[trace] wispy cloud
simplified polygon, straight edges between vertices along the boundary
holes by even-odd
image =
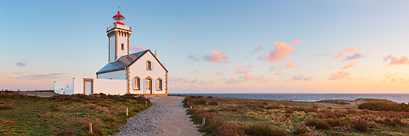
[[[347,56],[347,58],[343,60],[353,60],[365,57],[366,56],[361,54],[361,53],[357,53],[351,56]]]
[[[393,57],[391,53],[390,55],[387,55],[389,56],[383,58],[383,59],[385,62],[390,61],[388,65],[388,66],[395,65],[407,65],[409,64],[409,60],[407,56],[403,56],[399,58],[400,57]]]
[[[297,44],[301,44],[302,43],[298,40],[294,41],[293,42],[292,40],[291,45]]]
[[[285,68],[290,68],[295,67],[295,65],[293,61],[289,60],[287,60]]]
[[[358,51],[363,49],[357,46],[355,44],[353,48],[347,47],[345,47],[344,51],[347,52],[353,52]]]
[[[262,75],[260,75],[260,76],[256,78],[256,82],[257,81],[261,83],[265,83],[269,81],[271,80],[269,80]]]
[[[130,50],[136,52],[147,50],[147,48],[143,46],[132,46],[131,45]]]
[[[188,39],[180,39],[176,37],[173,37],[172,40],[169,40],[167,41],[174,42],[186,41]]]
[[[193,80],[188,83],[194,83],[198,82],[198,79],[193,79]]]
[[[210,55],[207,55],[203,56],[203,60],[205,61],[209,61],[215,63],[228,62],[229,56],[228,58],[228,54],[221,51],[212,50]]]
[[[273,71],[275,68],[276,67],[272,66],[269,68],[269,71]]]
[[[64,75],[67,73],[51,73],[49,74],[38,74],[23,76],[16,77],[16,79],[34,80],[52,79],[60,78],[61,77],[66,77],[62,75]]]
[[[249,66],[245,66],[241,67],[242,66],[236,67],[238,68],[234,71],[239,74],[244,74],[249,72],[254,66],[252,65],[247,65]]]
[[[227,80],[226,83],[228,84],[237,83],[237,81],[235,79],[231,78]]]
[[[255,76],[248,74],[246,74],[242,77],[240,78],[243,78],[247,81],[254,79]]]
[[[284,81],[286,82],[295,81],[302,81],[300,80],[308,81],[312,80],[311,76],[309,77],[304,77],[304,75],[294,75],[293,77],[288,80]]]
[[[333,74],[329,77],[326,78],[329,80],[336,80],[349,79],[349,77],[350,73],[341,71],[340,71],[335,74]]]
[[[221,75],[223,74],[219,72],[216,72],[215,74],[220,76]]]
[[[338,54],[333,57],[333,59],[341,58],[342,56],[341,52],[338,53]]]
[[[269,62],[273,63],[279,61],[283,59],[288,55],[296,52],[296,50],[292,50],[291,46],[288,45],[283,42],[279,43],[280,42],[276,42],[274,43],[275,47],[274,50],[270,52],[270,53],[263,56],[258,59],[261,60],[267,60]]]
[[[188,58],[194,61],[199,61],[200,59],[200,58],[196,56],[198,55],[189,55]]]
[[[26,66],[27,63],[24,61],[22,62],[17,62],[16,65],[22,67]]]
[[[262,50],[263,50],[263,46],[262,45],[258,45],[257,48],[255,48],[252,52],[252,53],[256,53]]]
[[[355,61],[354,61],[349,64],[343,67],[342,70],[356,66],[355,65]]]

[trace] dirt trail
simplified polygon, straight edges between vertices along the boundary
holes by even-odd
[[[129,119],[128,118],[127,124],[120,128],[120,132],[115,135],[145,135],[168,136],[200,136],[201,134],[197,129],[195,124],[191,120],[187,114],[186,116],[186,111],[183,107],[182,102],[184,97],[167,96],[169,97],[149,97],[153,105],[148,109],[144,111]]]

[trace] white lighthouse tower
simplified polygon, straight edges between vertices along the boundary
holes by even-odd
[[[108,53],[108,62],[113,62],[115,61],[122,56],[127,55],[129,55],[129,38],[131,35],[131,27],[129,26],[125,26],[124,23],[125,17],[121,15],[119,11],[118,10],[118,14],[116,14],[113,18],[113,25],[109,27],[108,27],[106,32],[109,40],[108,45],[109,52]]]

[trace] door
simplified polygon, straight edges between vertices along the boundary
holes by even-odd
[[[91,95],[92,93],[92,81],[85,81],[84,84],[84,93],[87,95]]]
[[[151,95],[152,93],[152,81],[153,80],[149,79],[147,80],[146,81],[146,91],[149,91]]]

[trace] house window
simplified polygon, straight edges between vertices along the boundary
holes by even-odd
[[[121,49],[124,50],[124,44],[122,42],[121,47]]]
[[[162,85],[163,87],[162,83],[162,79],[158,78],[160,79],[157,79],[157,90],[162,90]]]
[[[152,70],[151,62],[149,61],[148,60],[146,64],[147,66],[146,65],[147,70]]]
[[[139,90],[140,90],[140,78],[139,77],[135,77],[134,80],[134,89]]]

